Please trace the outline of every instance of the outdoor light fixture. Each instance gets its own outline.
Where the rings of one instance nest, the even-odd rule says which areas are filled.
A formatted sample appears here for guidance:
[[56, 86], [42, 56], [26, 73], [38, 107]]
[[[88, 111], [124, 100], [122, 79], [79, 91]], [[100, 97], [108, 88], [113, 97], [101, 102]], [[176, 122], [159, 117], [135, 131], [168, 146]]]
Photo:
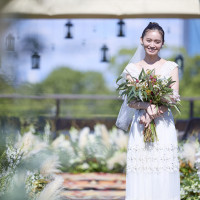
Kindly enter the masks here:
[[184, 69], [184, 59], [182, 55], [180, 54], [175, 57], [175, 61], [178, 65], [180, 69], [180, 70], [179, 73], [180, 71], [179, 75], [180, 79], [182, 78]]
[[120, 37], [125, 37], [124, 30], [123, 32], [123, 27], [125, 24], [126, 23], [122, 20], [119, 20], [118, 24], [119, 26], [119, 32], [117, 36]]
[[31, 60], [32, 58], [32, 69], [39, 69], [40, 67], [40, 55], [36, 52], [32, 55]]
[[106, 54], [107, 50], [108, 52], [108, 47], [104, 44], [101, 49], [102, 53], [102, 57], [101, 62], [108, 62], [108, 61]]
[[6, 50], [9, 51], [14, 51], [15, 49], [15, 39], [13, 35], [12, 34], [8, 34], [8, 36], [6, 38]]
[[71, 32], [70, 33], [71, 28], [73, 25], [70, 21], [70, 20], [64, 25], [67, 26], [67, 35], [64, 37], [67, 39], [72, 39], [73, 38]]

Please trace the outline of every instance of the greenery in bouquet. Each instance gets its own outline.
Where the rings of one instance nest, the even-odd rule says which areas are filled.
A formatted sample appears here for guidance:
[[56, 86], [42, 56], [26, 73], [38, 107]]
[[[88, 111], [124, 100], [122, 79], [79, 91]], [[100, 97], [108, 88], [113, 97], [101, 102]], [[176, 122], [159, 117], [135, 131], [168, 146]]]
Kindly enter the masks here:
[[[143, 68], [138, 78], [133, 77], [127, 70], [128, 75], [125, 81], [119, 82], [124, 79], [121, 75], [117, 80], [118, 87], [117, 89], [122, 97], [126, 96], [127, 98], [127, 103], [129, 103], [133, 101], [138, 102], [142, 101], [143, 102], [148, 102], [157, 106], [157, 110], [160, 105], [169, 107], [168, 108], [174, 107], [180, 114], [180, 108], [179, 110], [180, 102], [179, 96], [171, 87], [171, 85], [176, 81], [172, 81], [172, 77], [166, 78], [160, 78], [160, 76], [159, 75], [155, 75], [155, 70], [147, 70], [147, 72], [145, 72]], [[154, 142], [154, 140], [158, 138], [157, 137], [155, 125], [155, 121], [153, 120], [152, 120], [148, 127], [144, 129], [144, 141], [147, 142]]]

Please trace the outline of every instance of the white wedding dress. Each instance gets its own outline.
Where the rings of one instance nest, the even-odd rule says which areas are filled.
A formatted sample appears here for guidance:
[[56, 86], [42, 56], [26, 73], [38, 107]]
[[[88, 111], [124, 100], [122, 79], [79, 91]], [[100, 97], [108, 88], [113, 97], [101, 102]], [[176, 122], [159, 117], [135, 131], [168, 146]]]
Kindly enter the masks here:
[[[172, 113], [166, 112], [159, 117], [155, 119], [157, 136], [159, 141], [146, 145], [143, 140], [143, 131], [144, 125], [139, 123], [140, 116], [143, 114], [144, 110], [138, 110], [134, 109], [134, 113], [132, 119], [127, 150], [126, 182], [126, 195], [125, 200], [180, 200], [180, 187], [179, 164], [177, 152], [178, 152], [177, 136]], [[158, 74], [162, 77], [168, 78], [170, 76], [172, 71], [177, 66], [176, 62], [168, 61], [162, 66]], [[131, 62], [126, 68], [132, 76], [137, 78], [140, 72], [138, 68]]]

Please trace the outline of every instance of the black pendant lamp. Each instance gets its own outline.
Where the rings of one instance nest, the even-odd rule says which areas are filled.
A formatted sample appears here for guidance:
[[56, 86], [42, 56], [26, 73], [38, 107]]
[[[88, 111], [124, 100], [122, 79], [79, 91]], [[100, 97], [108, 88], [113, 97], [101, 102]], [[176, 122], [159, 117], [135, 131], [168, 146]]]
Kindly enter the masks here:
[[6, 50], [9, 51], [14, 51], [15, 49], [15, 39], [13, 35], [12, 34], [8, 34], [8, 36], [6, 38]]
[[32, 69], [39, 69], [40, 67], [40, 55], [36, 52], [35, 51], [31, 57], [32, 63]]
[[102, 62], [109, 62], [107, 56], [107, 51], [109, 50], [107, 46], [104, 44], [101, 49], [102, 53], [101, 63]]
[[120, 19], [118, 23], [119, 27], [119, 31], [117, 36], [120, 37], [125, 37], [124, 31], [123, 26], [124, 28], [125, 22], [124, 21]]
[[71, 33], [71, 29], [73, 26], [73, 25], [70, 20], [64, 25], [67, 27], [67, 35], [64, 37], [67, 39], [72, 39], [73, 37]]

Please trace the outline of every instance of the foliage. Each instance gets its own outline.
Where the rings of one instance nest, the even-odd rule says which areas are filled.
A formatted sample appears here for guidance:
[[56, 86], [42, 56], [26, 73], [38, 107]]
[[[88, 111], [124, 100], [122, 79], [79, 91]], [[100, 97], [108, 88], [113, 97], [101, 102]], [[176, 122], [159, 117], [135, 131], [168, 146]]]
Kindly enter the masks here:
[[179, 154], [180, 166], [180, 173], [181, 193], [181, 200], [195, 200], [200, 198], [200, 179], [198, 176], [198, 170], [196, 164], [196, 155], [199, 150], [200, 145], [198, 141], [196, 139], [196, 141], [188, 139], [187, 141], [183, 143], [183, 142], [179, 144], [179, 148], [180, 150]]
[[[75, 129], [70, 129], [70, 137], [65, 138], [62, 134], [52, 142], [52, 146], [59, 156], [62, 164], [62, 171], [73, 172], [71, 173], [90, 172], [108, 172], [112, 173], [121, 171], [121, 172], [125, 170], [125, 162], [126, 154], [124, 153], [121, 158], [122, 163], [118, 163], [120, 153], [125, 151], [123, 149], [127, 143], [127, 139], [128, 139], [122, 131], [115, 129], [108, 131], [104, 125], [95, 125], [95, 132], [90, 132], [90, 128], [86, 127], [79, 131]], [[121, 138], [121, 144], [117, 140], [117, 138]], [[117, 152], [119, 153], [117, 157], [116, 157], [115, 153]], [[110, 137], [114, 138], [111, 140], [108, 138]]]
[[59, 68], [50, 73], [46, 79], [40, 83], [36, 84], [33, 84], [31, 90], [24, 88], [22, 88], [21, 92], [25, 92], [23, 91], [29, 92], [29, 94], [88, 94], [86, 93], [93, 94], [104, 94], [109, 93], [109, 91], [106, 86], [103, 78], [101, 74], [100, 73], [91, 71], [85, 72], [76, 71], [66, 67], [57, 67]]
[[4, 195], [5, 191], [6, 193], [7, 188], [12, 187], [11, 182], [12, 184], [12, 179], [16, 171], [17, 166], [18, 166], [22, 159], [23, 153], [20, 149], [15, 148], [10, 145], [9, 145], [5, 151], [4, 151], [0, 157], [0, 196]]
[[[0, 198], [6, 200], [19, 199], [34, 200], [38, 199], [43, 200], [49, 199], [54, 200], [60, 199], [61, 196], [63, 179], [59, 178], [56, 173], [61, 171], [55, 168], [60, 167], [58, 159], [52, 156], [48, 150], [48, 146], [43, 143], [38, 137], [33, 137], [35, 136], [31, 133], [35, 131], [32, 127], [29, 132], [24, 134], [22, 139], [20, 135], [12, 141], [12, 145], [8, 145], [4, 147], [4, 152], [0, 156]], [[48, 135], [48, 125], [45, 129]], [[20, 190], [15, 195], [16, 188]], [[43, 138], [47, 141], [47, 135]], [[9, 139], [7, 137], [6, 141]]]
[[[54, 177], [55, 173], [59, 172], [58, 168], [62, 169], [62, 171], [74, 173], [93, 172], [105, 172], [114, 173], [125, 172], [126, 166], [126, 155], [128, 139], [128, 135], [119, 129], [113, 128], [112, 130], [108, 131], [104, 125], [100, 124], [94, 127], [94, 131], [86, 127], [80, 130], [73, 128], [67, 133], [61, 133], [57, 138], [53, 140], [53, 133], [51, 132], [51, 128], [48, 123], [44, 131], [43, 135], [38, 135], [35, 131], [34, 127], [30, 127], [29, 131], [18, 137], [13, 146], [15, 153], [8, 153], [12, 150], [7, 149], [0, 159], [2, 170], [2, 166], [19, 166], [11, 169], [12, 172], [12, 179], [5, 180], [6, 186], [0, 188], [4, 188], [4, 193], [15, 191], [10, 186], [13, 177], [21, 171], [25, 172], [25, 177], [23, 174], [23, 180], [26, 184], [25, 186], [28, 197], [26, 198], [32, 200], [37, 198], [43, 200], [45, 196], [59, 195], [61, 189], [62, 181], [58, 180]], [[179, 152], [181, 183], [181, 199], [186, 200], [190, 199], [195, 200], [199, 198], [200, 194], [200, 180], [198, 176], [200, 167], [200, 145], [198, 141], [193, 139], [187, 140], [189, 141], [179, 143]], [[35, 165], [28, 166], [27, 163], [35, 163]], [[56, 192], [54, 186], [55, 182], [57, 183]], [[4, 167], [5, 171], [10, 167]], [[45, 162], [40, 163], [41, 159]], [[54, 158], [51, 157], [53, 153]], [[199, 158], [195, 159], [197, 155]], [[1, 177], [0, 182], [2, 183]], [[49, 188], [54, 188], [53, 190]]]
[[[100, 73], [92, 71], [82, 72], [78, 71], [65, 67], [61, 67], [56, 69], [44, 80], [40, 83], [33, 84], [29, 83], [25, 83], [21, 85], [16, 89], [15, 93], [26, 95], [35, 95], [58, 94], [113, 94], [107, 87], [103, 77]], [[56, 104], [55, 100], [46, 99], [42, 100], [24, 99], [6, 100], [8, 99], [0, 99], [1, 105], [5, 105], [0, 107], [1, 116], [20, 116], [28, 119], [29, 118], [37, 116], [55, 116], [56, 112]], [[65, 100], [61, 101], [60, 114], [62, 116], [77, 117], [89, 115], [87, 116], [102, 115], [108, 114], [113, 115], [116, 113], [111, 106], [114, 102], [107, 100], [108, 101], [92, 100]], [[116, 110], [119, 108], [117, 106]]]
[[44, 190], [45, 187], [48, 183], [49, 182], [45, 179], [46, 178], [41, 175], [39, 171], [35, 172], [27, 171], [26, 186], [26, 192], [29, 194], [30, 198], [34, 199], [34, 198], [38, 197], [41, 191]]
[[193, 169], [187, 164], [186, 164], [180, 168], [181, 173], [181, 199], [184, 200], [195, 200], [200, 198], [200, 180], [197, 174], [197, 170]]

